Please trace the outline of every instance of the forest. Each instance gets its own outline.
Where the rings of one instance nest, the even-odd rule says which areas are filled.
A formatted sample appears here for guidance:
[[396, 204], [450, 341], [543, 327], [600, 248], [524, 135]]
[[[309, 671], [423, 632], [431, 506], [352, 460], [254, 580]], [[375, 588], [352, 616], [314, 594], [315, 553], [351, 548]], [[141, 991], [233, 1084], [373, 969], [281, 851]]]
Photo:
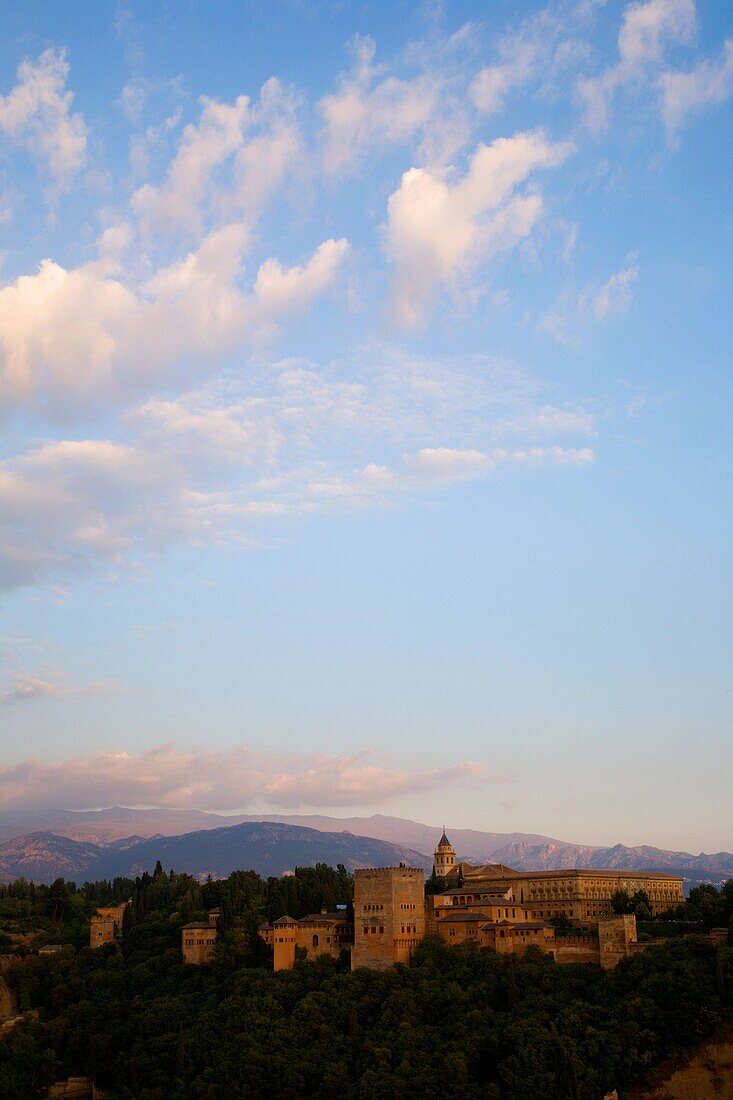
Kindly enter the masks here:
[[[621, 963], [615, 972], [584, 965], [559, 966], [538, 952], [517, 961], [466, 945], [454, 947], [426, 939], [412, 968], [350, 972], [347, 958], [300, 962], [292, 972], [273, 973], [257, 925], [287, 912], [296, 917], [351, 902], [352, 881], [346, 870], [318, 865], [282, 879], [264, 879], [252, 872], [237, 872], [225, 880], [203, 882], [159, 868], [136, 879], [76, 886], [60, 881], [47, 888], [19, 882], [0, 891], [0, 928], [24, 928], [38, 940], [52, 935], [65, 946], [58, 954], [20, 957], [4, 972], [23, 1009], [38, 1009], [39, 1022], [22, 1022], [0, 1040], [0, 1097], [37, 1097], [51, 1081], [78, 1074], [92, 1076], [113, 1100], [217, 1100], [221, 1098], [418, 1097], [443, 1087], [492, 1100], [525, 1100], [529, 1097], [595, 1100], [615, 1088], [621, 1096], [660, 1062], [711, 1035], [733, 1007], [733, 947], [712, 945], [705, 936], [681, 935]], [[182, 965], [179, 927], [188, 919], [200, 919], [215, 905], [222, 911], [213, 963], [198, 967]], [[720, 927], [733, 916], [733, 882], [718, 890], [706, 886], [669, 920]], [[96, 906], [131, 898], [122, 946], [87, 948], [88, 918]]]

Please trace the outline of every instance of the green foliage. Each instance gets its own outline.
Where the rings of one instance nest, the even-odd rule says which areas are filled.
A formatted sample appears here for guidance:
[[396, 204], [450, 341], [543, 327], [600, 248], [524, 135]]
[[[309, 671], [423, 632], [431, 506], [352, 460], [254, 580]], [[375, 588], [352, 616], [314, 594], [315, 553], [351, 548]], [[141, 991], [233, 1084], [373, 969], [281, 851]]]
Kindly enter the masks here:
[[654, 938], [670, 938], [693, 934], [700, 934], [705, 931], [702, 923], [682, 920], [658, 920], [637, 921], [637, 930], [640, 936], [643, 933]]
[[618, 914], [635, 914], [639, 920], [650, 920], [652, 916], [652, 911], [649, 897], [646, 891], [640, 890], [631, 895], [627, 891], [622, 889], [615, 892], [611, 897], [611, 905], [614, 912]]
[[[52, 956], [31, 956], [6, 972], [24, 1007], [39, 1009], [40, 1023], [21, 1023], [0, 1044], [0, 1096], [37, 1097], [52, 1079], [89, 1074], [115, 1100], [187, 1100], [332, 1098], [363, 1100], [431, 1095], [449, 1067], [451, 1091], [488, 1100], [564, 1099], [594, 1100], [615, 1088], [622, 1093], [647, 1076], [654, 1065], [709, 1036], [733, 1002], [733, 949], [688, 935], [625, 960], [611, 973], [589, 965], [558, 966], [541, 952], [529, 950], [522, 959], [504, 958], [468, 943], [454, 948], [439, 940], [425, 940], [410, 969], [399, 966], [386, 971], [348, 970], [348, 958], [299, 961], [293, 971], [275, 974], [264, 966], [269, 954], [258, 933], [259, 922], [289, 906], [295, 917], [351, 901], [351, 876], [323, 865], [265, 881], [253, 872], [238, 872], [224, 881], [199, 883], [187, 875], [159, 873], [117, 883], [87, 884], [80, 890], [37, 888], [32, 902], [28, 884], [0, 901], [31, 905], [24, 918], [48, 919], [47, 906], [64, 902], [60, 939], [79, 917], [70, 912], [80, 896], [86, 917], [96, 905], [133, 897], [123, 947], [68, 949]], [[216, 905], [221, 910], [220, 931], [213, 961], [205, 967], [183, 966], [180, 953], [180, 928], [185, 918], [202, 919]], [[717, 923], [731, 895], [722, 891], [713, 906], [702, 891], [709, 918]]]
[[425, 892], [427, 896], [438, 894], [450, 888], [450, 884], [447, 878], [437, 875], [434, 868], [432, 873], [425, 883]]
[[711, 884], [704, 884], [691, 890], [685, 903], [672, 908], [657, 918], [667, 922], [682, 922], [705, 931], [715, 927], [731, 928], [733, 924], [733, 879], [725, 882], [720, 889]]

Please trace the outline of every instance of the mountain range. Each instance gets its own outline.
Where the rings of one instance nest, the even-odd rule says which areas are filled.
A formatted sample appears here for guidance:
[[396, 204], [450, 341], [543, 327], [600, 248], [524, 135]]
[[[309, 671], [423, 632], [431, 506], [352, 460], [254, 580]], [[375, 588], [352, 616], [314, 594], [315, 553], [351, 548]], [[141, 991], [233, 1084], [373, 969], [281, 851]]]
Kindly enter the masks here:
[[311, 866], [321, 862], [335, 866], [341, 863], [350, 871], [358, 867], [393, 866], [402, 862], [430, 870], [432, 859], [410, 848], [344, 832], [332, 833], [285, 824], [265, 822], [244, 822], [236, 825], [186, 833], [179, 836], [119, 839], [105, 847], [42, 831], [16, 838], [0, 846], [0, 875], [6, 879], [23, 877], [47, 883], [59, 876], [78, 881], [132, 877], [153, 870], [158, 859], [168, 869], [185, 871], [201, 879], [225, 877], [235, 870], [254, 870], [265, 876], [280, 876], [297, 865]]
[[[0, 811], [0, 874], [5, 879], [22, 876], [45, 882], [60, 876], [79, 880], [134, 873], [153, 867], [158, 858], [168, 867], [197, 874], [228, 874], [230, 870], [254, 868], [264, 874], [279, 874], [295, 866], [317, 862], [342, 863], [349, 868], [405, 861], [429, 869], [442, 827], [379, 814], [368, 817], [339, 818], [322, 815], [221, 815], [197, 810], [112, 808], [102, 810], [80, 811], [45, 809], [39, 813]], [[720, 882], [733, 876], [733, 853], [691, 854], [642, 845], [605, 847], [574, 844], [539, 834], [485, 832], [448, 827], [448, 835], [460, 858], [474, 863], [497, 862], [522, 870], [589, 868], [666, 871], [684, 876], [689, 886], [704, 881]], [[288, 832], [265, 826], [289, 826]]]

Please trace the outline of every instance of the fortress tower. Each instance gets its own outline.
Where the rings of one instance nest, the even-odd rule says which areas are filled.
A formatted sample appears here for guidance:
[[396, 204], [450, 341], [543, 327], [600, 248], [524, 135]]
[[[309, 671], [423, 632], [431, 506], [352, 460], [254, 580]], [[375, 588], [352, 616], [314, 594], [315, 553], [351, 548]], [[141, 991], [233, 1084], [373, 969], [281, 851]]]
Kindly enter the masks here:
[[441, 877], [445, 877], [455, 868], [456, 860], [456, 855], [455, 850], [449, 841], [444, 830], [442, 836], [434, 853], [434, 874]]
[[398, 868], [356, 869], [354, 873], [354, 945], [352, 951], [352, 969], [362, 966], [378, 969], [386, 969], [396, 963], [410, 964], [413, 953], [425, 936], [424, 874], [422, 869], [409, 868], [403, 865]]

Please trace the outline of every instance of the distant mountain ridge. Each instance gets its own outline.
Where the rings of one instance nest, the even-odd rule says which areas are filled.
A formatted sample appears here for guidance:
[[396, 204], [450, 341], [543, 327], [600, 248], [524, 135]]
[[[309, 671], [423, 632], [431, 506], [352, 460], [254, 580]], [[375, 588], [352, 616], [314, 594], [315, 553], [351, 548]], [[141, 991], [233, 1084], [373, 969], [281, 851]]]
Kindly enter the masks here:
[[[334, 836], [351, 836], [351, 840], [378, 840], [420, 857], [419, 865], [429, 868], [432, 853], [443, 828], [379, 814], [368, 817], [337, 818], [324, 815], [221, 815], [197, 810], [153, 809], [143, 810], [116, 807], [93, 811], [46, 810], [19, 814], [0, 810], [0, 838], [12, 838], [0, 848], [0, 876], [43, 876], [86, 877], [95, 864], [112, 866], [112, 851], [124, 849], [140, 860], [147, 859], [145, 843], [200, 833], [218, 832], [245, 824], [278, 824]], [[460, 858], [472, 863], [498, 862], [522, 870], [586, 869], [657, 870], [683, 875], [692, 884], [698, 881], [718, 882], [733, 876], [733, 853], [693, 854], [646, 846], [595, 846], [569, 843], [538, 834], [493, 833], [447, 827], [448, 835]], [[294, 849], [288, 867], [309, 862], [308, 845], [299, 856]], [[196, 861], [202, 853], [203, 838], [196, 845]], [[190, 869], [178, 861], [176, 870]], [[184, 845], [175, 851], [185, 854]]]
[[21, 877], [38, 882], [49, 883], [60, 877], [73, 880], [81, 876], [88, 878], [86, 872], [101, 856], [105, 850], [97, 845], [56, 835], [46, 831], [37, 831], [14, 839], [0, 846], [0, 878], [6, 880]]
[[298, 866], [307, 866], [322, 862], [335, 866], [340, 863], [351, 871], [358, 867], [393, 866], [402, 862], [430, 870], [432, 858], [410, 848], [344, 832], [332, 833], [279, 823], [248, 822], [216, 829], [202, 830], [172, 837], [130, 838], [134, 843], [116, 842], [107, 848], [41, 831], [17, 838], [0, 846], [0, 874], [5, 878], [24, 877], [47, 883], [60, 876], [78, 881], [134, 877], [153, 870], [158, 859], [168, 869], [187, 872], [203, 880], [209, 874], [216, 878], [226, 877], [234, 870], [254, 870], [265, 876], [280, 876]]

